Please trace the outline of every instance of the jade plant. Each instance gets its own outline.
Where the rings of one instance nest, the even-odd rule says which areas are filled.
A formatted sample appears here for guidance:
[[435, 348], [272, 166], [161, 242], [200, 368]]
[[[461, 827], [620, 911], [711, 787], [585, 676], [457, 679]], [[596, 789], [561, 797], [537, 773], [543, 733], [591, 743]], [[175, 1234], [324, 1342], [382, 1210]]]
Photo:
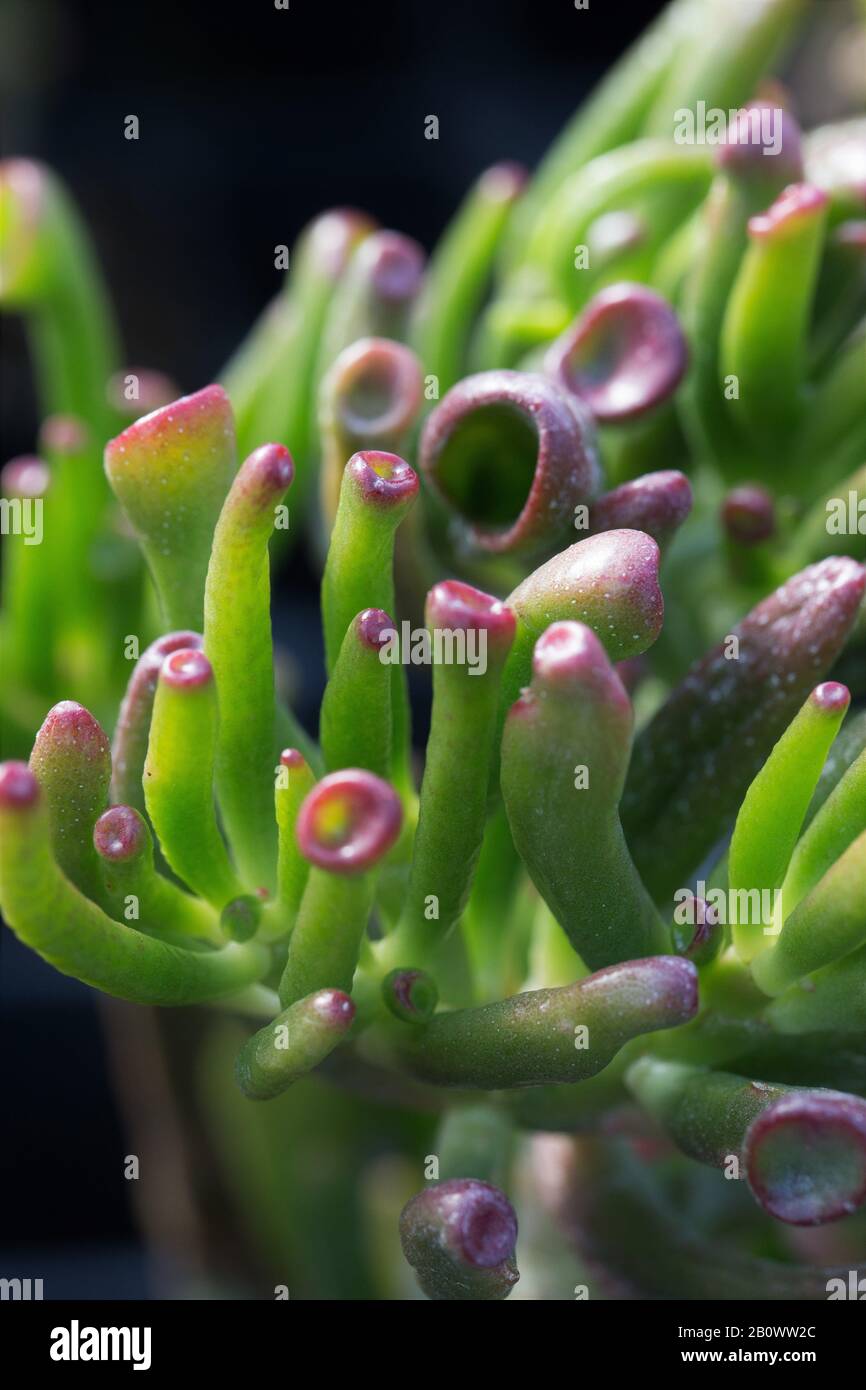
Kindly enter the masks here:
[[[392, 1230], [430, 1299], [505, 1299], [517, 1285], [527, 1135], [581, 1136], [564, 1167], [563, 1224], [620, 1290], [822, 1297], [833, 1268], [863, 1257], [866, 1146], [866, 714], [863, 710], [866, 279], [862, 122], [801, 135], [787, 95], [759, 83], [808, 6], [775, 0], [723, 17], [705, 0], [676, 0], [566, 130], [533, 179], [506, 163], [484, 173], [433, 254], [353, 209], [327, 212], [304, 232], [283, 287], [216, 383], [182, 397], [157, 373], [120, 368], [108, 302], [76, 212], [50, 172], [21, 159], [5, 168], [3, 300], [28, 316], [45, 419], [36, 456], [10, 461], [2, 475], [9, 516], [44, 514], [45, 549], [23, 527], [4, 538], [5, 745], [30, 754], [0, 767], [0, 907], [15, 933], [61, 972], [136, 1005], [198, 1006], [202, 1029], [217, 1010], [245, 1032], [218, 1084], [267, 1107], [307, 1076], [438, 1122], [432, 1166]], [[287, 701], [272, 638], [271, 575], [301, 534], [319, 562], [326, 683], [316, 731], [303, 728]], [[699, 101], [733, 111], [717, 144], [672, 140], [675, 118]], [[430, 666], [432, 705], [425, 749], [417, 747], [407, 670]], [[677, 1225], [677, 1192], [709, 1228], [704, 1246]], [[664, 1268], [648, 1266], [665, 1204], [672, 1207]], [[738, 1250], [712, 1253], [730, 1208]], [[784, 1233], [829, 1226], [810, 1248]], [[693, 1188], [699, 1164], [719, 1169], [712, 1187]], [[551, 1201], [555, 1163], [537, 1181]]]

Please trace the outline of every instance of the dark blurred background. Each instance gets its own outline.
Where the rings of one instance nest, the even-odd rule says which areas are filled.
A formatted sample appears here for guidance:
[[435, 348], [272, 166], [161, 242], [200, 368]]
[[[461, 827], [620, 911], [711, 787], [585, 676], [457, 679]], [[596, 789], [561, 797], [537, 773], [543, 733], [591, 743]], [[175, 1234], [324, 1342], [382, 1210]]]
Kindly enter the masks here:
[[[273, 247], [293, 240], [308, 218], [331, 204], [355, 204], [431, 247], [473, 178], [487, 165], [506, 156], [534, 165], [588, 89], [662, 5], [595, 0], [583, 11], [570, 0], [363, 0], [291, 0], [287, 11], [268, 0], [234, 3], [89, 3], [85, 0], [0, 0], [0, 81], [4, 102], [3, 151], [47, 160], [63, 176], [84, 211], [117, 306], [128, 364], [161, 368], [188, 392], [211, 380], [277, 286]], [[0, 1145], [0, 1275], [44, 1278], [46, 1297], [145, 1297], [154, 1290], [121, 1165], [130, 1143], [109, 1086], [100, 1016], [91, 991], [58, 975], [3, 930], [0, 1005], [3, 1141]], [[0, 349], [3, 458], [32, 449], [37, 421], [23, 334], [15, 321], [3, 321]], [[289, 580], [315, 623], [315, 577], [298, 561]], [[140, 140], [124, 139], [124, 117], [139, 116]], [[424, 139], [424, 118], [439, 117], [440, 140]], [[307, 717], [318, 692], [306, 690]]]

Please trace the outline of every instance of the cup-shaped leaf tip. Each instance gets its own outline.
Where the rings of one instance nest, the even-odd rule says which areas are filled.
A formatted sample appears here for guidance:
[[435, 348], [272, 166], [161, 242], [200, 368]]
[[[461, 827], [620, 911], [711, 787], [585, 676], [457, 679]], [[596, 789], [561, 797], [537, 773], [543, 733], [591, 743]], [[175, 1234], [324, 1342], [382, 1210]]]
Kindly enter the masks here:
[[384, 451], [364, 450], [353, 455], [346, 466], [346, 473], [364, 501], [386, 508], [407, 503], [418, 494], [418, 476], [408, 463], [398, 456]]
[[462, 1178], [445, 1181], [431, 1186], [411, 1200], [400, 1217], [404, 1248], [411, 1247], [413, 1237], [426, 1230], [428, 1238], [438, 1238], [447, 1245], [453, 1256], [467, 1265], [479, 1269], [491, 1268], [510, 1258], [514, 1252], [518, 1231], [516, 1216], [510, 1202], [498, 1188], [479, 1180]]
[[362, 769], [343, 769], [323, 778], [306, 797], [299, 810], [296, 826], [297, 841], [303, 854], [315, 866], [333, 873], [350, 874], [363, 872], [379, 862], [396, 841], [402, 822], [402, 809], [399, 797], [391, 786], [375, 775]]
[[213, 680], [213, 669], [210, 662], [204, 652], [196, 648], [181, 648], [171, 653], [164, 661], [161, 669], [160, 678], [173, 689], [182, 690], [204, 687]]
[[419, 466], [434, 490], [455, 514], [455, 523], [469, 546], [494, 553], [527, 552], [549, 547], [572, 525], [575, 505], [590, 501], [599, 490], [601, 476], [591, 419], [581, 403], [540, 374], [494, 369], [467, 377], [451, 388], [430, 415], [421, 434]]
[[834, 1091], [793, 1092], [772, 1103], [755, 1118], [745, 1136], [744, 1149], [749, 1185], [760, 1204], [776, 1219], [795, 1225], [814, 1225], [842, 1218], [855, 1210], [866, 1198], [866, 1100]]
[[395, 442], [411, 425], [421, 404], [423, 382], [420, 365], [414, 353], [404, 344], [382, 337], [364, 337], [344, 349], [334, 361], [323, 388], [324, 398], [334, 413], [344, 434], [352, 441], [376, 443]]
[[398, 968], [388, 973], [382, 983], [382, 994], [388, 1009], [402, 1021], [416, 1023], [426, 1022], [434, 1014], [438, 1000], [438, 990], [432, 977], [422, 970], [406, 968]]
[[639, 284], [624, 282], [605, 288], [593, 298], [571, 327], [550, 347], [545, 359], [545, 369], [560, 385], [586, 403], [597, 420], [604, 423], [621, 423], [637, 418], [664, 402], [672, 395], [684, 375], [688, 361], [688, 347], [675, 311], [659, 294]]

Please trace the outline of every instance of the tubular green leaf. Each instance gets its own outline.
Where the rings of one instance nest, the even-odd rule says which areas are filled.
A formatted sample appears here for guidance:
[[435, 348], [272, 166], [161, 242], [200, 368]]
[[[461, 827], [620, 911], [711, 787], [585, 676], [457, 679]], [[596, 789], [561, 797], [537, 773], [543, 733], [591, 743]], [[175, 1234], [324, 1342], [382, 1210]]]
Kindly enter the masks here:
[[[291, 254], [291, 271], [284, 284], [282, 313], [274, 308], [272, 323], [265, 320], [254, 331], [256, 342], [250, 345], [252, 358], [237, 364], [251, 404], [244, 411], [244, 433], [238, 437], [243, 457], [267, 438], [287, 444], [300, 467], [294, 503], [299, 509], [305, 501], [314, 476], [312, 453], [316, 367], [320, 340], [330, 303], [356, 247], [373, 229], [373, 223], [365, 214], [351, 209], [335, 209], [322, 214], [305, 228]], [[258, 387], [251, 384], [258, 376]]]
[[[322, 583], [321, 598], [327, 672], [332, 673], [346, 632], [357, 614], [368, 607], [395, 613], [394, 556], [396, 531], [416, 499], [419, 484], [416, 472], [397, 455], [376, 451], [365, 451], [352, 456], [344, 470], [337, 513], [331, 535]], [[405, 669], [399, 662], [391, 667], [392, 754], [395, 780], [404, 792], [411, 788], [411, 725]]]
[[775, 1030], [787, 1036], [818, 1032], [839, 1033], [862, 1033], [866, 1028], [866, 948], [860, 948], [826, 966], [780, 995], [765, 1011], [765, 1018]]
[[424, 377], [436, 376], [440, 397], [459, 379], [465, 366], [467, 326], [474, 321], [483, 298], [494, 257], [525, 179], [524, 171], [517, 165], [503, 163], [489, 168], [478, 179], [437, 244], [430, 263], [424, 288], [414, 314], [411, 342], [421, 361]]
[[751, 781], [807, 695], [839, 654], [856, 616], [866, 585], [866, 570], [848, 558], [836, 558], [805, 569], [762, 602], [718, 646], [697, 662], [636, 740], [621, 810], [623, 826], [636, 866], [656, 902], [661, 902], [686, 882], [732, 822]]
[[116, 329], [109, 299], [84, 226], [64, 187], [44, 165], [25, 159], [9, 159], [0, 166], [0, 224], [4, 233], [3, 265], [0, 274], [0, 301], [4, 308], [19, 309], [27, 316], [35, 363], [42, 417], [68, 413], [85, 421], [95, 438], [101, 442], [111, 430], [111, 416], [105, 390], [119, 357]]
[[330, 771], [358, 766], [386, 779], [389, 775], [391, 759], [391, 671], [388, 663], [382, 659], [388, 642], [396, 642], [397, 635], [391, 619], [383, 610], [367, 609], [357, 615], [347, 630], [323, 697], [320, 718], [320, 741], [326, 769]]
[[672, 1061], [665, 1061], [646, 1055], [634, 1062], [626, 1074], [626, 1084], [637, 1100], [661, 1125], [682, 1152], [699, 1162], [724, 1169], [732, 1159], [741, 1162], [745, 1135], [753, 1119], [781, 1096], [790, 1092], [789, 1087], [748, 1080], [743, 1077]]
[[158, 638], [143, 652], [132, 671], [121, 706], [112, 744], [112, 768], [111, 797], [113, 802], [131, 806], [141, 812], [145, 810], [143, 777], [154, 699], [160, 670], [166, 657], [176, 650], [200, 648], [202, 640], [200, 635], [191, 631], [181, 631]]
[[778, 440], [779, 434], [790, 434], [805, 406], [804, 389], [808, 355], [808, 329], [826, 218], [827, 196], [811, 185], [797, 184], [786, 189], [767, 212], [748, 221], [750, 242], [732, 287], [721, 331], [720, 364], [723, 379], [737, 379], [739, 393], [729, 403], [757, 444]]
[[866, 827], [866, 751], [861, 751], [844, 773], [810, 823], [796, 846], [782, 888], [784, 917], [788, 916]]
[[203, 651], [182, 649], [167, 657], [161, 668], [154, 703], [144, 774], [145, 806], [169, 865], [191, 888], [219, 909], [245, 890], [235, 874], [217, 825], [213, 791], [213, 764], [217, 740], [218, 708], [212, 668]]
[[495, 729], [499, 679], [514, 635], [514, 615], [502, 602], [456, 580], [434, 586], [427, 598], [425, 616], [433, 665], [433, 707], [407, 897], [399, 928], [385, 943], [382, 956], [390, 966], [424, 963], [425, 955], [445, 941], [465, 907], [484, 833], [490, 763]]
[[845, 851], [795, 909], [784, 925], [776, 941], [752, 961], [752, 973], [760, 988], [770, 995], [780, 995], [791, 985], [854, 950], [866, 941], [866, 830]]
[[236, 1061], [235, 1075], [241, 1089], [249, 1099], [265, 1100], [280, 1094], [296, 1081], [310, 1072], [324, 1060], [342, 1040], [354, 1017], [355, 1007], [348, 995], [336, 989], [323, 989], [296, 1002], [251, 1037], [244, 1045]]
[[866, 1198], [866, 1101], [832, 1090], [795, 1088], [657, 1060], [648, 1056], [637, 1061], [627, 1072], [627, 1085], [687, 1156], [725, 1170], [728, 1175], [747, 1177], [754, 1198], [776, 1219], [799, 1225], [816, 1225], [848, 1215]]
[[241, 873], [251, 885], [274, 889], [277, 849], [272, 797], [274, 756], [276, 745], [274, 679], [270, 610], [270, 578], [268, 543], [274, 527], [276, 510], [293, 478], [293, 463], [287, 450], [281, 445], [265, 444], [248, 457], [236, 476], [216, 526], [205, 588], [204, 648], [214, 672], [219, 699], [220, 715], [216, 752], [216, 786], [223, 822]]
[[152, 835], [144, 818], [134, 807], [115, 804], [98, 819], [93, 832], [94, 846], [99, 856], [107, 901], [116, 919], [126, 918], [126, 910], [134, 898], [136, 915], [128, 919], [131, 926], [183, 944], [186, 937], [218, 947], [226, 945], [214, 910], [201, 900], [186, 893], [155, 870]]
[[654, 101], [643, 129], [665, 136], [671, 135], [680, 111], [703, 100], [706, 109], [719, 107], [726, 111], [740, 107], [751, 98], [760, 79], [779, 57], [780, 52], [790, 41], [806, 8], [806, 0], [768, 0], [720, 8], [700, 1], [683, 15], [682, 45]]
[[642, 128], [649, 108], [671, 66], [677, 61], [680, 42], [693, 26], [692, 15], [697, 13], [696, 0], [674, 0], [607, 74], [555, 140], [532, 179], [517, 208], [503, 246], [502, 261], [505, 270], [521, 259], [533, 225], [564, 181], [597, 156], [636, 138]]
[[138, 420], [105, 447], [105, 467], [111, 486], [138, 536], [158, 591], [166, 626], [201, 631], [204, 589], [214, 528], [236, 470], [234, 426], [229, 400], [220, 387], [210, 386]]
[[[630, 756], [633, 720], [630, 701], [598, 638], [584, 625], [570, 622], [553, 624], [535, 646], [532, 681], [506, 719], [502, 750], [502, 790], [514, 841], [534, 881], [581, 958], [593, 970], [627, 959], [671, 950], [669, 938], [633, 866], [619, 822], [618, 807]], [[580, 872], [575, 872], [575, 846], [580, 850]]]
[[29, 764], [39, 781], [46, 803], [54, 855], [62, 872], [84, 895], [99, 901], [102, 894], [101, 872], [92, 839], [93, 826], [106, 807], [111, 773], [111, 756], [108, 740], [100, 725], [84, 707], [72, 701], [64, 701], [52, 708], [37, 734]]
[[433, 1301], [498, 1301], [506, 1299], [519, 1278], [514, 1257], [518, 1221], [504, 1193], [487, 1183], [463, 1177], [429, 1185], [409, 1202], [400, 1216], [400, 1236], [405, 1259], [414, 1268], [421, 1290]]
[[670, 205], [681, 206], [676, 221], [680, 221], [700, 200], [709, 185], [712, 169], [706, 149], [672, 145], [669, 140], [640, 140], [596, 158], [565, 182], [537, 221], [526, 254], [526, 261], [543, 268], [551, 286], [576, 310], [584, 300], [583, 272], [575, 267], [576, 248], [587, 244], [590, 227], [606, 212], [627, 207], [650, 191], [656, 196], [663, 189]]
[[289, 943], [289, 954], [279, 986], [280, 1001], [286, 1007], [331, 981], [337, 989], [350, 991], [374, 897], [374, 880], [372, 874], [357, 874], [350, 877], [339, 876], [313, 866], [310, 870]]
[[322, 380], [339, 354], [357, 340], [372, 337], [406, 342], [413, 308], [423, 282], [426, 255], [418, 243], [398, 232], [387, 230], [373, 232], [358, 244], [330, 302], [319, 349], [317, 380]]
[[[827, 754], [848, 708], [851, 693], [836, 681], [817, 685], [777, 743], [747, 791], [736, 821], [729, 851], [729, 885], [732, 890], [776, 890], [781, 886]], [[761, 923], [736, 923], [732, 932], [739, 956], [747, 960], [768, 943]]]
[[596, 633], [613, 662], [643, 653], [656, 639], [662, 627], [664, 605], [658, 582], [659, 548], [655, 540], [640, 531], [610, 530], [576, 543], [533, 571], [510, 595], [507, 602], [518, 618], [514, 642], [502, 677], [492, 773], [494, 788], [498, 780], [500, 743], [506, 715], [531, 676], [534, 644], [553, 622], [572, 620], [583, 622]]
[[394, 611], [393, 555], [395, 531], [417, 497], [418, 477], [408, 464], [394, 454], [371, 451], [357, 454], [346, 463], [337, 515], [331, 537], [322, 585], [322, 608], [328, 672], [334, 667], [345, 635], [355, 615], [365, 608], [378, 608], [390, 613]]
[[659, 956], [610, 967], [565, 987], [530, 992], [478, 1008], [439, 1014], [424, 1028], [404, 1029], [394, 1042], [405, 1065], [420, 1079], [442, 1086], [489, 1089], [581, 1081], [602, 1071], [630, 1038], [681, 1025], [694, 1015], [697, 1007], [697, 974], [694, 965], [678, 957]]
[[326, 534], [330, 532], [338, 509], [346, 464], [353, 454], [371, 451], [400, 453], [418, 414], [422, 397], [421, 367], [414, 353], [403, 344], [384, 338], [366, 337], [353, 342], [338, 355], [323, 379], [318, 397], [319, 419], [322, 441], [320, 500], [323, 526]]
[[114, 921], [66, 880], [52, 856], [47, 809], [35, 778], [23, 764], [6, 764], [0, 781], [0, 899], [6, 919], [21, 939], [59, 970], [116, 997], [140, 1003], [170, 1005], [196, 1003], [229, 995], [264, 976], [268, 966], [268, 954], [256, 945], [230, 946], [215, 952], [190, 951], [158, 941]]
[[365, 770], [349, 769], [326, 776], [304, 799], [295, 825], [299, 848], [312, 865], [289, 944], [288, 956], [278, 991], [284, 1008], [316, 990], [327, 987], [350, 990], [374, 896], [375, 879], [372, 872], [398, 838], [403, 812], [396, 792], [387, 783]]
[[313, 774], [302, 753], [298, 749], [288, 748], [281, 753], [276, 773], [274, 796], [275, 818], [278, 830], [277, 890], [275, 900], [264, 907], [264, 925], [259, 939], [270, 940], [292, 931], [307, 878], [309, 866], [298, 846], [295, 829], [299, 808], [315, 783]]

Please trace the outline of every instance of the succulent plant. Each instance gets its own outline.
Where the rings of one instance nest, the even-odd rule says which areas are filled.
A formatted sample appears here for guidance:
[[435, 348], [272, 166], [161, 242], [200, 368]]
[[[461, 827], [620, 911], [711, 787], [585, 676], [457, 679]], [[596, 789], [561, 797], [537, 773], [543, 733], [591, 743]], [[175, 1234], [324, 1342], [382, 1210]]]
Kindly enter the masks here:
[[[10, 256], [3, 296], [26, 313], [44, 351], [42, 455], [6, 465], [4, 495], [46, 501], [46, 531], [65, 518], [55, 550], [4, 543], [7, 744], [19, 747], [46, 700], [65, 695], [42, 720], [29, 758], [0, 767], [0, 907], [15, 933], [61, 972], [137, 1005], [213, 1005], [247, 1030], [224, 1086], [269, 1103], [316, 1068], [346, 1089], [440, 1117], [435, 1173], [401, 1213], [400, 1241], [430, 1299], [504, 1299], [517, 1283], [516, 1149], [531, 1134], [585, 1136], [565, 1204], [587, 1250], [627, 1286], [645, 1286], [655, 1218], [636, 1178], [624, 1179], [636, 1211], [632, 1241], [609, 1212], [620, 1163], [639, 1163], [663, 1194], [702, 1163], [743, 1181], [757, 1207], [741, 1221], [743, 1251], [770, 1248], [780, 1289], [801, 1277], [800, 1249], [777, 1232], [856, 1217], [866, 1198], [866, 729], [863, 670], [866, 525], [834, 531], [826, 523], [837, 492], [858, 519], [865, 464], [862, 183], [825, 155], [832, 132], [803, 139], [787, 110], [776, 150], [731, 132], [715, 152], [665, 139], [670, 113], [697, 98], [740, 109], [745, 131], [758, 79], [803, 7], [772, 0], [720, 28], [716, 6], [678, 0], [569, 128], [533, 181], [506, 164], [483, 175], [428, 264], [417, 244], [349, 209], [327, 213], [305, 232], [289, 280], [220, 380], [125, 423], [104, 390], [116, 363], [105, 300], [74, 211], [48, 171], [18, 160], [5, 170]], [[269, 576], [300, 530], [322, 562], [321, 605], [327, 680], [316, 738], [292, 714], [275, 671]], [[432, 708], [421, 776], [411, 731], [408, 666], [432, 667]], [[677, 1234], [659, 1281], [666, 1292], [687, 1286], [696, 1254]], [[117, 646], [136, 658], [117, 712]], [[753, 1271], [740, 1274], [749, 1297], [777, 1296]], [[740, 1201], [720, 1176], [705, 1209]], [[574, 245], [587, 242], [587, 269], [575, 269]]]

